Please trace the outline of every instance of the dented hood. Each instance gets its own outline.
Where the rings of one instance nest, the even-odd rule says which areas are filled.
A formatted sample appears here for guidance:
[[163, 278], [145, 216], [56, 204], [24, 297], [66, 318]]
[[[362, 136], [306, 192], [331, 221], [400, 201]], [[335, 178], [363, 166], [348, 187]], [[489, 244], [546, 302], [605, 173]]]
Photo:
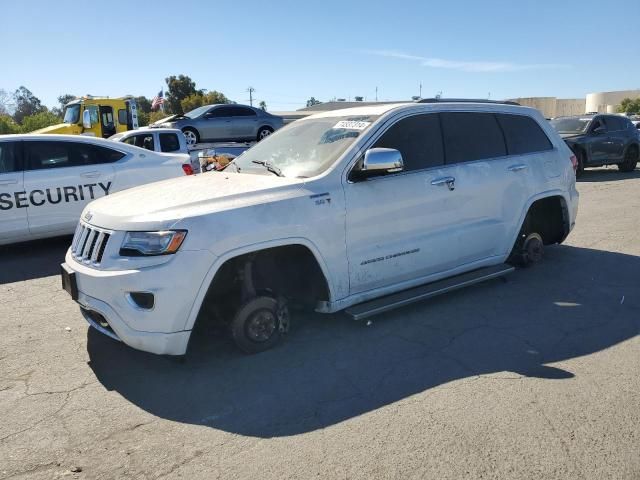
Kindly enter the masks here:
[[103, 197], [89, 204], [81, 215], [83, 219], [96, 226], [116, 230], [153, 230], [170, 228], [182, 219], [253, 205], [282, 200], [303, 194], [304, 179], [278, 177], [272, 174], [266, 175], [239, 173], [216, 172], [182, 177], [144, 185]]

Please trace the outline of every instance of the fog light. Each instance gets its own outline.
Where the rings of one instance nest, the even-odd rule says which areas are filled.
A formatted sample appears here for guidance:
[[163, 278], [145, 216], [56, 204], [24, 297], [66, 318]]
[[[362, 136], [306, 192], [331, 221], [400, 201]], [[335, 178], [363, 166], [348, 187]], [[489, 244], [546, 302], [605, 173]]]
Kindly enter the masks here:
[[130, 292], [129, 296], [131, 300], [137, 307], [148, 310], [154, 308], [154, 294], [147, 292]]

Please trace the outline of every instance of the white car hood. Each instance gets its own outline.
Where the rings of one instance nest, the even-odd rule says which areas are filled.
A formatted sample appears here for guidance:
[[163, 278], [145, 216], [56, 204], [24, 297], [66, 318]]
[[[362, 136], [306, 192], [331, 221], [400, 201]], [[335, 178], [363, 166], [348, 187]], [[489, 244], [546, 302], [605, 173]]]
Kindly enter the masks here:
[[214, 172], [204, 174], [177, 178], [144, 185], [106, 196], [90, 203], [83, 212], [82, 219], [95, 226], [116, 230], [150, 230], [170, 228], [182, 219], [225, 210], [291, 198], [305, 194], [304, 179], [278, 177], [270, 174], [265, 175], [238, 173]]

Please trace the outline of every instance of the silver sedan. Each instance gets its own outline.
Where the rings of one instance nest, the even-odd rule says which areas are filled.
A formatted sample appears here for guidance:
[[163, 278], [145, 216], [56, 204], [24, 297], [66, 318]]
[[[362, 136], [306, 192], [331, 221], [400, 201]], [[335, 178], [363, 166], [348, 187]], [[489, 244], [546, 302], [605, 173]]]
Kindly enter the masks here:
[[201, 142], [232, 141], [259, 141], [283, 126], [283, 119], [260, 109], [244, 105], [230, 104], [216, 104], [203, 106], [181, 115], [174, 115], [153, 124], [149, 127], [177, 128], [183, 131], [189, 146]]

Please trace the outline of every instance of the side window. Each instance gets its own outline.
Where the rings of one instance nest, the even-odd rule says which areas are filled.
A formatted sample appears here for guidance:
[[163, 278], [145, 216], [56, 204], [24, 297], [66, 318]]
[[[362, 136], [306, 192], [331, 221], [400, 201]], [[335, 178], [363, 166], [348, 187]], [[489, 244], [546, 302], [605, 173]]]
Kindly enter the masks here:
[[624, 130], [626, 127], [623, 117], [607, 116], [609, 117], [604, 117], [605, 125], [606, 123], [607, 131], [611, 132], [616, 131]]
[[104, 147], [96, 145], [80, 143], [70, 143], [70, 155], [73, 166], [80, 166], [110, 163], [114, 162], [125, 156], [123, 153]]
[[55, 168], [72, 166], [69, 155], [69, 142], [35, 141], [24, 142], [24, 153], [26, 161], [27, 170], [33, 170]]
[[505, 156], [507, 152], [503, 134], [494, 114], [474, 112], [445, 112], [441, 114], [446, 159], [446, 163], [450, 164]]
[[94, 125], [99, 123], [98, 107], [95, 105], [89, 105], [85, 106], [85, 110], [88, 110], [90, 113], [90, 120], [93, 126]]
[[102, 111], [102, 125], [106, 125], [113, 124], [114, 122], [113, 115], [113, 111], [111, 107], [108, 107]]
[[16, 148], [17, 144], [16, 142], [0, 142], [0, 174], [16, 172], [20, 170], [18, 163]]
[[133, 135], [125, 140], [123, 142], [128, 144], [147, 149], [153, 151], [154, 149], [154, 141], [153, 134], [142, 134], [138, 135]]
[[179, 140], [177, 135], [173, 133], [160, 133], [160, 146], [162, 152], [171, 152], [179, 150], [180, 148]]
[[126, 109], [119, 109], [118, 112], [118, 123], [121, 125], [127, 125], [128, 121], [128, 117]]
[[232, 116], [239, 117], [241, 117], [256, 116], [256, 112], [253, 110], [249, 108], [243, 107], [232, 107], [233, 111]]
[[222, 117], [228, 117], [233, 116], [233, 107], [218, 107], [209, 112], [207, 116], [215, 118]]
[[421, 114], [402, 119], [392, 126], [374, 143], [373, 148], [392, 148], [400, 151], [403, 158], [405, 171], [410, 171], [444, 165], [444, 158], [440, 122], [437, 114]]
[[539, 125], [533, 118], [523, 115], [501, 114], [497, 114], [498, 121], [503, 130], [507, 146], [507, 151], [509, 155], [517, 155], [549, 150], [554, 148], [547, 136]]

